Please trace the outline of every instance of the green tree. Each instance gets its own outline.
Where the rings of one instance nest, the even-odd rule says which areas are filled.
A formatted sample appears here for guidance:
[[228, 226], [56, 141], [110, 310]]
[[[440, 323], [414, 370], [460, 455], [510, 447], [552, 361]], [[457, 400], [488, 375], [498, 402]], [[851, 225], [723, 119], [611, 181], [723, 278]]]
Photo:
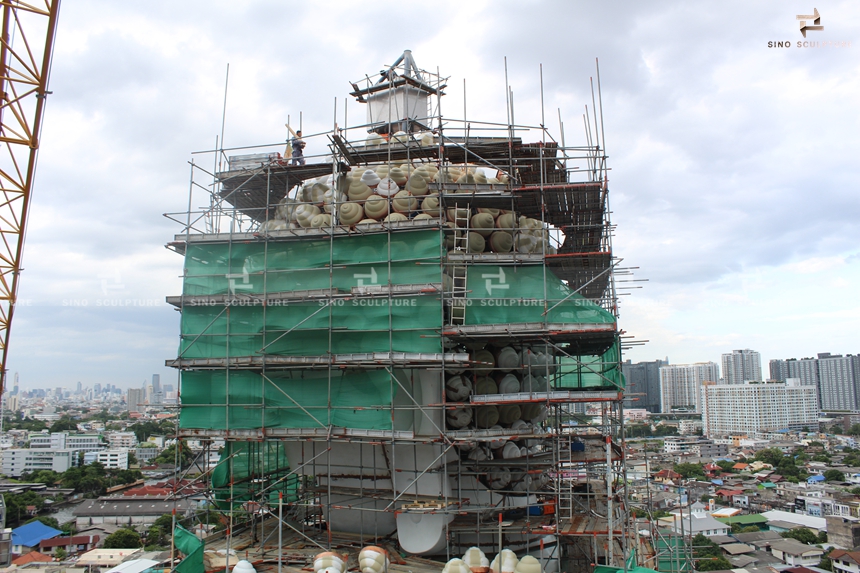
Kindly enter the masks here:
[[53, 424], [50, 428], [50, 433], [69, 431], [77, 431], [77, 424], [68, 416], [63, 416]]
[[135, 531], [131, 529], [120, 529], [106, 537], [104, 547], [106, 549], [139, 548], [141, 545], [141, 539], [139, 534]]
[[65, 560], [68, 556], [67, 551], [61, 547], [58, 547], [54, 552], [54, 556], [57, 560], [61, 562]]
[[693, 551], [693, 556], [698, 559], [707, 558], [716, 558], [722, 556], [719, 546], [703, 534], [700, 533], [692, 538], [691, 543]]
[[734, 472], [733, 467], [735, 464], [735, 462], [724, 460], [720, 460], [715, 463], [724, 471], [729, 472]]
[[830, 469], [823, 473], [825, 480], [829, 482], [832, 481], [844, 481], [845, 479], [844, 473], [838, 470], [834, 469]]
[[31, 491], [20, 494], [3, 493], [3, 497], [7, 510], [7, 526], [13, 521], [17, 523], [26, 518], [28, 506], [35, 506], [38, 512], [44, 507], [44, 498]]
[[31, 474], [23, 475], [21, 480], [34, 483], [41, 483], [49, 486], [53, 486], [59, 483], [61, 478], [61, 474], [50, 470], [38, 470]]
[[164, 514], [157, 519], [147, 531], [146, 538], [147, 547], [154, 546], [161, 546], [166, 544], [170, 537], [172, 530], [173, 522], [173, 518], [171, 514]]
[[792, 538], [802, 543], [812, 545], [816, 544], [818, 541], [818, 536], [809, 529], [804, 527], [799, 527], [779, 534], [785, 538]]
[[47, 526], [56, 529], [61, 529], [57, 519], [53, 517], [49, 516], [37, 516], [25, 522], [26, 523], [30, 523], [38, 521]]
[[833, 571], [832, 562], [829, 556], [834, 547], [831, 547], [826, 551], [818, 565], [819, 568], [829, 571]]
[[765, 448], [756, 453], [755, 459], [771, 465], [777, 467], [784, 457], [782, 451], [777, 448]]
[[716, 558], [705, 558], [697, 560], [694, 568], [699, 571], [706, 571], [729, 570], [733, 568], [733, 565], [724, 557], [721, 556]]
[[[174, 464], [176, 460], [176, 454], [177, 444], [175, 443], [166, 448], [154, 459], [154, 463], [159, 464]], [[185, 467], [191, 463], [192, 455], [190, 450], [184, 440], [179, 440], [180, 464], [181, 467]]]
[[678, 473], [686, 479], [698, 476], [704, 477], [704, 472], [702, 464], [688, 463], [680, 463], [673, 466], [674, 471]]
[[758, 527], [754, 525], [749, 525], [751, 526], [742, 527], [740, 531], [740, 533], [756, 533], [761, 531], [762, 530]]

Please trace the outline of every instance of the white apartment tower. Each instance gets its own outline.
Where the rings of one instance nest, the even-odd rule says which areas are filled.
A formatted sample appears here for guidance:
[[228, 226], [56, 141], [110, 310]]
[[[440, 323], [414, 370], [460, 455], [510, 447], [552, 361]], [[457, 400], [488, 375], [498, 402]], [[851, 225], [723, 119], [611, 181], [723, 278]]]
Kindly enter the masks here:
[[719, 382], [719, 366], [713, 362], [702, 363], [663, 366], [659, 368], [660, 376], [660, 386], [661, 412], [681, 411], [700, 412], [701, 402], [701, 390], [703, 382]]
[[760, 353], [749, 349], [734, 350], [730, 353], [722, 354], [722, 362], [723, 380], [725, 384], [741, 384], [748, 381], [762, 381], [761, 362]]
[[818, 401], [815, 387], [801, 384], [794, 379], [784, 383], [705, 384], [703, 388], [703, 404], [702, 409], [704, 434], [710, 438], [739, 434], [751, 435], [762, 432], [768, 432], [788, 429], [799, 430], [805, 426], [813, 429], [818, 427]]
[[860, 409], [860, 356], [851, 356], [832, 355], [819, 353], [818, 364], [819, 395], [822, 410], [839, 410], [850, 411]]

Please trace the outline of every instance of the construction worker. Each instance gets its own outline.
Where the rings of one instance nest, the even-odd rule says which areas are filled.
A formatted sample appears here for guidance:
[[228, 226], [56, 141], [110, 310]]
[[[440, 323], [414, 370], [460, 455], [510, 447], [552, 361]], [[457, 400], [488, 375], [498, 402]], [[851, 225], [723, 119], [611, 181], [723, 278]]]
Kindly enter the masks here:
[[290, 141], [290, 145], [292, 149], [292, 158], [291, 165], [304, 165], [307, 164], [303, 155], [303, 150], [306, 145], [306, 143], [301, 139], [302, 133], [301, 129], [293, 133], [294, 137]]

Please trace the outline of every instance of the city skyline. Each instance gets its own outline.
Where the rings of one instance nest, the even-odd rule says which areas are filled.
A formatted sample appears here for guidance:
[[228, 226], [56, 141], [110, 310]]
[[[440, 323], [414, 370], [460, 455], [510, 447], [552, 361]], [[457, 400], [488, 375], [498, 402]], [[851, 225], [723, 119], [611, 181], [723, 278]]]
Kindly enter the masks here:
[[[624, 352], [634, 362], [667, 357], [677, 363], [717, 360], [721, 353], [738, 348], [756, 348], [765, 364], [772, 358], [852, 353], [860, 305], [852, 295], [860, 279], [858, 196], [860, 131], [854, 105], [860, 78], [855, 72], [860, 6], [845, 1], [818, 7], [828, 25], [819, 38], [854, 41], [851, 49], [768, 49], [768, 40], [797, 36], [796, 7], [783, 4], [748, 5], [737, 2], [693, 6], [679, 1], [652, 5], [551, 4], [555, 17], [547, 23], [531, 16], [547, 4], [442, 2], [431, 14], [417, 6], [380, 2], [334, 26], [329, 5], [264, 2], [166, 5], [109, 4], [81, 0], [61, 9], [17, 307], [11, 332], [8, 371], [21, 373], [21, 387], [105, 383], [128, 387], [156, 372], [165, 381], [177, 377], [163, 362], [176, 356], [179, 316], [164, 300], [181, 292], [182, 258], [163, 248], [182, 227], [162, 215], [187, 209], [188, 164], [194, 150], [211, 149], [223, 132], [225, 147], [285, 142], [287, 117], [296, 123], [301, 112], [306, 134], [325, 131], [342, 118], [349, 79], [391, 63], [405, 49], [411, 49], [418, 64], [450, 77], [442, 113], [478, 121], [506, 116], [505, 71], [516, 98], [517, 124], [546, 124], [557, 139], [561, 119], [568, 146], [583, 141], [582, 118], [598, 56], [615, 232], [612, 250], [648, 284], [620, 300], [620, 327], [646, 344]], [[408, 23], [426, 33], [403, 38], [379, 33]], [[364, 110], [351, 100], [346, 107], [350, 118], [360, 117]], [[308, 154], [326, 152], [325, 144], [310, 140]], [[300, 57], [291, 55], [294, 44], [308, 45]], [[585, 24], [579, 34], [568, 33], [573, 22]], [[228, 62], [230, 71], [226, 102], [224, 89]]]

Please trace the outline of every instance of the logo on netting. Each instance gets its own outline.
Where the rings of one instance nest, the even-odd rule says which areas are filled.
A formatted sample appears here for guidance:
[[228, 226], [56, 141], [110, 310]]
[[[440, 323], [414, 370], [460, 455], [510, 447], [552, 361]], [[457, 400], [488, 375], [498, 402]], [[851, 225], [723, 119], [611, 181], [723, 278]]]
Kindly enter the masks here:
[[[371, 266], [370, 273], [364, 274], [355, 273], [354, 277], [357, 281], [357, 286], [364, 286], [377, 285], [378, 276], [374, 268]], [[365, 279], [369, 279], [369, 283], [364, 283]]]
[[[503, 268], [500, 267], [497, 274], [482, 274], [481, 276], [485, 281], [486, 290], [491, 297], [494, 290], [506, 290], [510, 288], [510, 285], [506, 283], [506, 277]], [[493, 278], [498, 279], [498, 283], [493, 282]]]
[[[239, 291], [245, 291], [253, 289], [253, 286], [250, 282], [250, 274], [246, 271], [244, 269], [242, 273], [234, 274], [227, 274], [226, 277], [228, 280], [228, 287], [230, 295], [235, 295]], [[240, 278], [242, 282], [238, 282]]]

